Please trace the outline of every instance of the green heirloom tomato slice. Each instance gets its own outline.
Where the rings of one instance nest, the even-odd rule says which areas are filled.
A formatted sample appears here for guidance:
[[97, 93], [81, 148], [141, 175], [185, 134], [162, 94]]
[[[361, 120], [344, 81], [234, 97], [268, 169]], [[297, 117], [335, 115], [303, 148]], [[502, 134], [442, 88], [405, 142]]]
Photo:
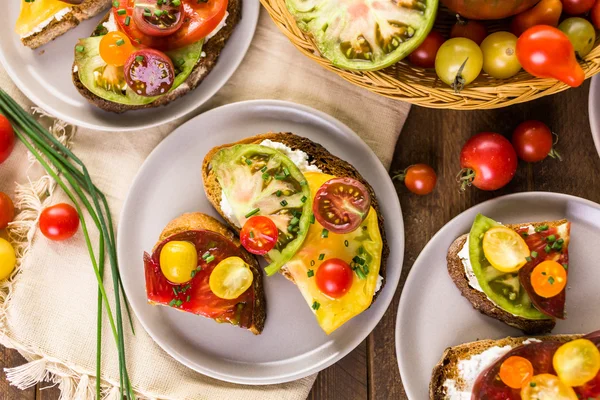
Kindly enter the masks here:
[[514, 315], [534, 320], [548, 319], [550, 318], [535, 308], [527, 292], [520, 282], [519, 276], [519, 272], [507, 273], [498, 270], [489, 263], [484, 254], [483, 247], [483, 239], [485, 232], [494, 227], [502, 225], [495, 221], [478, 213], [471, 229], [469, 237], [469, 255], [472, 268], [480, 286], [485, 294], [498, 306], [504, 310]]
[[438, 0], [286, 0], [287, 7], [296, 20], [299, 27], [313, 36], [321, 53], [336, 66], [351, 70], [377, 70], [392, 65], [405, 57], [420, 45], [432, 28], [438, 4]]
[[303, 174], [289, 158], [277, 150], [264, 146], [252, 145], [237, 145], [220, 151], [212, 158], [211, 165], [231, 209], [234, 218], [239, 227], [243, 227], [248, 219], [256, 215], [266, 216], [273, 221], [278, 231], [278, 239], [274, 248], [266, 254], [272, 263], [265, 268], [267, 275], [273, 275], [288, 261], [293, 257], [305, 240], [310, 223], [312, 206], [312, 198], [308, 184]]

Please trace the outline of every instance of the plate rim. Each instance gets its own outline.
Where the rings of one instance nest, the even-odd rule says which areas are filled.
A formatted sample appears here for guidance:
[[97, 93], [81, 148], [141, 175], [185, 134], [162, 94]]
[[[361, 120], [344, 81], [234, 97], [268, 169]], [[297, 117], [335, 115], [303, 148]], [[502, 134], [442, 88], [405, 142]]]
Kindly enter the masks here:
[[598, 154], [600, 157], [600, 115], [598, 115], [600, 112], [597, 108], [592, 105], [597, 105], [600, 100], [600, 76], [596, 76], [592, 78], [589, 91], [588, 102], [588, 106], [589, 122], [593, 140]]
[[[13, 83], [34, 105], [39, 107], [49, 114], [59, 119], [75, 126], [104, 132], [129, 132], [155, 128], [169, 123], [189, 115], [205, 104], [213, 98], [217, 92], [223, 88], [238, 69], [247, 54], [254, 39], [257, 29], [261, 11], [260, 3], [255, 0], [243, 0], [251, 5], [249, 7], [255, 6], [256, 10], [255, 17], [250, 30], [244, 37], [247, 37], [242, 56], [232, 63], [233, 67], [222, 75], [219, 83], [213, 89], [208, 91], [205, 99], [199, 102], [186, 112], [177, 112], [177, 107], [171, 107], [173, 111], [167, 118], [146, 124], [128, 127], [118, 126], [110, 126], [91, 124], [84, 120], [79, 120], [72, 118], [68, 115], [58, 111], [49, 103], [42, 102], [38, 96], [19, 78], [3, 51], [0, 51], [0, 62]], [[115, 114], [125, 118], [124, 114]], [[171, 105], [168, 104], [160, 107], [168, 107]], [[198, 89], [202, 82], [194, 89]], [[211, 70], [205, 78], [210, 75]], [[59, 36], [56, 40], [61, 40]], [[35, 49], [31, 51], [36, 51], [40, 49]], [[97, 15], [101, 15], [102, 11]]]
[[[131, 308], [144, 329], [156, 344], [172, 358], [186, 367], [204, 375], [223, 381], [238, 384], [254, 386], [259, 385], [270, 385], [291, 382], [321, 371], [334, 364], [354, 350], [363, 341], [367, 338], [381, 321], [392, 303], [399, 283], [404, 265], [405, 238], [404, 221], [399, 198], [396, 194], [396, 200], [390, 203], [399, 219], [396, 225], [399, 233], [401, 232], [397, 248], [399, 260], [399, 272], [397, 280], [387, 280], [383, 290], [391, 291], [388, 302], [371, 330], [358, 340], [354, 340], [348, 347], [334, 356], [323, 360], [309, 368], [283, 377], [257, 379], [245, 377], [236, 377], [229, 374], [219, 374], [210, 369], [195, 365], [190, 365], [187, 358], [170, 349], [152, 332], [148, 328], [146, 323], [139, 317], [135, 306], [131, 303]], [[291, 111], [308, 113], [337, 128], [351, 136], [376, 163], [376, 168], [381, 170], [384, 177], [383, 181], [395, 194], [397, 192], [387, 170], [374, 152], [358, 134], [344, 123], [324, 112], [305, 105], [284, 100], [264, 99], [256, 99], [230, 103], [207, 111], [192, 118], [176, 128], [155, 147], [143, 162], [131, 184], [122, 206], [117, 233], [117, 257], [120, 263], [123, 258], [123, 244], [122, 223], [123, 217], [132, 205], [130, 198], [143, 170], [156, 158], [160, 147], [174, 141], [177, 133], [185, 124], [193, 124], [196, 119], [210, 118], [213, 113], [222, 112], [227, 109], [259, 107], [277, 107]], [[128, 297], [127, 286], [124, 281], [125, 291]]]
[[417, 398], [410, 383], [407, 385], [406, 375], [403, 371], [408, 367], [408, 360], [404, 360], [400, 355], [401, 339], [400, 331], [401, 329], [401, 317], [406, 311], [406, 304], [404, 287], [411, 285], [416, 278], [413, 268], [430, 248], [434, 240], [439, 236], [443, 236], [445, 233], [462, 215], [475, 209], [512, 199], [527, 198], [538, 196], [550, 198], [556, 198], [565, 202], [572, 201], [592, 207], [596, 209], [600, 210], [600, 204], [587, 199], [572, 195], [555, 192], [533, 191], [508, 194], [491, 199], [472, 206], [461, 212], [444, 225], [434, 234], [421, 251], [413, 264], [403, 287], [398, 307], [394, 335], [395, 351], [399, 370], [405, 392], [409, 399]]

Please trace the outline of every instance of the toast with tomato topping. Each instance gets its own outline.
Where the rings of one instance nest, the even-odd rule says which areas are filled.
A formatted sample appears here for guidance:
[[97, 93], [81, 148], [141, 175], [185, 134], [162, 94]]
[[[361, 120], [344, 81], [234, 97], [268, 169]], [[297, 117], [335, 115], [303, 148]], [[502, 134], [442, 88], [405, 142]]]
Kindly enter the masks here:
[[[527, 292], [521, 283], [515, 291], [517, 299], [524, 299], [523, 304], [532, 308], [532, 318], [515, 314], [503, 308], [493, 301], [481, 288], [476, 286], [473, 280], [479, 282], [478, 278], [473, 273], [470, 257], [465, 257], [464, 249], [468, 244], [469, 234], [465, 234], [456, 239], [449, 248], [447, 256], [447, 268], [450, 276], [462, 294], [472, 305], [479, 312], [521, 330], [527, 334], [541, 334], [551, 332], [556, 324], [556, 317], [564, 318], [565, 289], [555, 298], [559, 303], [560, 312], [555, 315], [549, 315], [543, 312], [535, 312], [540, 309], [530, 301], [531, 292]], [[527, 268], [532, 269], [537, 260], [554, 259], [568, 260], [568, 248], [570, 233], [570, 223], [566, 220], [504, 225], [520, 234], [525, 240], [530, 248], [532, 256], [537, 253], [537, 257], [530, 257], [523, 269]], [[557, 228], [561, 230], [561, 235], [556, 234], [562, 241], [560, 252], [551, 248], [552, 242], [537, 242], [538, 236], [542, 239], [547, 237], [547, 233], [556, 232]], [[521, 282], [519, 271], [517, 283]], [[469, 271], [466, 264], [471, 265], [471, 270]], [[568, 270], [568, 263], [563, 264]], [[545, 251], [549, 246], [550, 252]]]

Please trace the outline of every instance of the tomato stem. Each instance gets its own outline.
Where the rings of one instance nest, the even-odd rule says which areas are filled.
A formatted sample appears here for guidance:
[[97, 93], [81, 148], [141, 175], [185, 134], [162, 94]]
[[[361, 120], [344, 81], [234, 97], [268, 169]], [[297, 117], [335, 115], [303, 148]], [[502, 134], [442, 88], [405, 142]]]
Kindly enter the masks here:
[[408, 169], [413, 165], [410, 165], [403, 170], [401, 171], [397, 171], [392, 177], [393, 180], [398, 180], [402, 182], [405, 180], [407, 173]]
[[555, 136], [555, 139], [553, 145], [553, 146], [548, 154], [548, 156], [549, 156], [560, 161], [562, 161], [562, 157], [554, 147], [558, 142], [559, 138], [558, 134], [554, 132], [551, 133]]
[[464, 69], [469, 59], [469, 57], [467, 57], [459, 69], [453, 83], [452, 83], [451, 87], [454, 89], [455, 93], [460, 93], [464, 88], [466, 81], [462, 75]]
[[466, 25], [468, 22], [469, 21], [461, 16], [461, 15], [457, 13], [456, 16], [457, 21], [456, 23], [460, 25]]
[[474, 170], [470, 168], [464, 168], [459, 171], [459, 172], [456, 178], [457, 181], [460, 185], [460, 189], [461, 191], [465, 191], [467, 187], [471, 186], [473, 181], [474, 180], [476, 175]]

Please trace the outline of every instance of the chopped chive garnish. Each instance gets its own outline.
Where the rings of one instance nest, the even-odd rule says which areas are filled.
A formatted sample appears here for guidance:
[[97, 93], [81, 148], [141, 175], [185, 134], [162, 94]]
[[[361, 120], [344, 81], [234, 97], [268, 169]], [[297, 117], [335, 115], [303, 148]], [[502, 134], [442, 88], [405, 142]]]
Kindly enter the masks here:
[[283, 167], [283, 172], [285, 176], [289, 176], [290, 174], [290, 173], [287, 167]]
[[120, 6], [120, 2], [118, 1], [113, 1], [113, 5], [116, 9], [117, 8]]
[[130, 16], [127, 16], [125, 20], [125, 25], [127, 26], [131, 25], [130, 24], [131, 19]]
[[300, 221], [297, 217], [293, 217], [290, 221], [290, 225], [294, 226], [299, 224], [299, 220]]
[[538, 255], [539, 254], [535, 251], [533, 251], [532, 250], [531, 255], [532, 258], [536, 258]]
[[564, 243], [564, 239], [563, 238], [559, 238], [557, 241], [558, 244], [562, 245]]
[[546, 239], [546, 241], [551, 243], [555, 241], [556, 240], [556, 236], [554, 235], [549, 235]]
[[275, 179], [278, 180], [284, 180], [286, 179], [285, 175], [281, 175], [277, 174], [276, 176], [275, 174]]
[[268, 180], [270, 176], [269, 174], [265, 172], [265, 173], [262, 174], [262, 179], [264, 180]]
[[353, 257], [352, 261], [360, 265], [364, 265], [365, 261], [364, 259], [358, 256], [354, 256], [356, 257]]
[[362, 269], [360, 268], [356, 268], [355, 271], [357, 275], [360, 279], [365, 279], [366, 277]]
[[140, 62], [144, 61], [144, 56], [139, 55], [137, 56], [136, 57], [136, 61]]
[[315, 218], [314, 214], [311, 214], [310, 221], [311, 224], [314, 224], [315, 222]]
[[180, 58], [180, 60], [179, 58], [176, 62], [177, 66], [181, 67], [182, 66], [185, 64], [185, 60]]
[[179, 295], [178, 294], [177, 289], [174, 285], [172, 288], [172, 289], [175, 296]]
[[542, 271], [542, 275], [546, 275], [548, 274], [544, 271], [543, 273]]
[[536, 387], [536, 383], [535, 382], [531, 382], [530, 385], [530, 387]]
[[258, 208], [256, 208], [252, 210], [245, 215], [245, 218], [248, 218], [260, 212], [260, 209]]
[[116, 45], [119, 46], [121, 46], [125, 44], [125, 43], [124, 39], [120, 39], [116, 41]]
[[322, 261], [324, 259], [325, 255], [324, 253], [321, 253], [318, 258], [318, 259]]
[[249, 236], [251, 237], [249, 238], [254, 238], [255, 237], [254, 232], [255, 231], [250, 231]]
[[211, 255], [210, 251], [206, 251], [202, 256], [202, 257], [205, 261], [208, 257], [212, 256]]
[[190, 295], [187, 295], [186, 300], [186, 302], [189, 302], [190, 300]]
[[83, 52], [85, 48], [84, 47], [83, 45], [77, 45], [75, 48], [77, 52]]
[[544, 249], [545, 252], [548, 253], [551, 251], [551, 247], [548, 245], [546, 245]]
[[306, 202], [307, 198], [308, 197], [304, 196], [301, 198], [301, 202], [304, 203]]
[[126, 14], [126, 10], [124, 9], [119, 9], [117, 12], [118, 15], [122, 15]]
[[247, 165], [251, 165], [252, 164], [252, 160], [248, 159], [245, 160], [245, 161]]
[[284, 207], [288, 205], [288, 202], [286, 200], [282, 200], [280, 203], [280, 205]]
[[163, 11], [161, 10], [155, 10], [154, 14], [158, 17], [160, 17], [163, 13]]
[[526, 261], [529, 262], [533, 261], [532, 260], [532, 259], [529, 255], [527, 258], [526, 256]]
[[349, 244], [348, 240], [345, 240], [344, 243], [345, 247], [348, 247], [349, 245]]
[[261, 168], [261, 172], [263, 172], [263, 173], [267, 171], [267, 166], [263, 166], [265, 167]]
[[314, 276], [314, 271], [311, 269], [310, 268], [307, 272], [307, 275], [309, 278]]
[[312, 305], [312, 309], [316, 311], [317, 310], [319, 309], [320, 305], [320, 303], [319, 302], [315, 300]]
[[327, 238], [328, 236], [329, 231], [327, 229], [323, 229], [321, 235], [322, 238]]
[[548, 282], [552, 285], [555, 283], [555, 279], [551, 276], [548, 278]]
[[147, 13], [151, 13], [151, 10], [148, 8], [144, 8], [144, 12]]
[[549, 229], [548, 225], [542, 225], [540, 226], [535, 228], [535, 232], [540, 232], [545, 231]]
[[205, 263], [209, 263], [213, 261], [214, 261], [215, 257], [213, 255], [209, 255], [211, 256], [207, 257], [205, 261], [207, 262]]
[[172, 299], [169, 303], [169, 306], [174, 307], [176, 303], [176, 299]]
[[282, 193], [282, 192], [281, 190], [277, 190], [276, 195], [277, 197], [281, 197]]
[[567, 263], [563, 263], [562, 265], [566, 271], [567, 269], [568, 271], [568, 264]]
[[527, 237], [530, 235], [526, 232], [523, 232], [522, 235], [523, 237]]
[[151, 17], [152, 16], [151, 12], [145, 12], [144, 11], [143, 16], [147, 17]]
[[305, 180], [301, 181], [300, 180], [300, 185], [303, 186], [307, 185], [307, 181]]
[[368, 275], [369, 271], [369, 269], [368, 265], [363, 265], [365, 266], [362, 266], [363, 271], [365, 275]]
[[198, 271], [197, 270], [193, 270], [191, 273], [191, 277], [194, 278]]
[[181, 1], [179, 0], [172, 0], [172, 5], [178, 7], [181, 3]]

